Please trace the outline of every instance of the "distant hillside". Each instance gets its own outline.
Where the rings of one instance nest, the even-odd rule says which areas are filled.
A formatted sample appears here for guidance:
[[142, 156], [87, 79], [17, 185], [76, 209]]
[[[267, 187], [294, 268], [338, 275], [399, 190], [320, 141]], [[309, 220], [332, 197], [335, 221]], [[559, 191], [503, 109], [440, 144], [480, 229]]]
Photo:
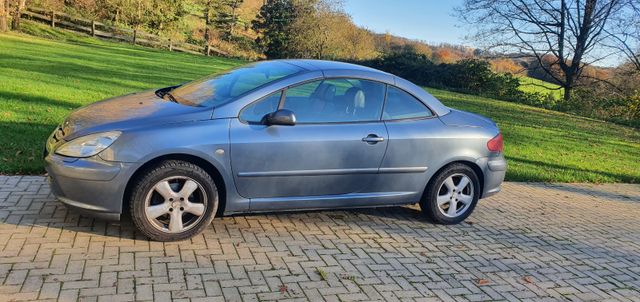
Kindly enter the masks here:
[[[531, 58], [521, 58], [517, 56], [508, 54], [490, 53], [485, 52], [480, 49], [460, 45], [446, 44], [446, 43], [435, 45], [430, 44], [423, 41], [405, 38], [388, 33], [373, 33], [376, 50], [380, 53], [388, 53], [396, 51], [411, 50], [425, 55], [431, 60], [436, 63], [452, 63], [464, 59], [478, 58], [490, 61], [494, 71], [504, 73], [509, 73], [520, 76], [525, 76], [555, 85], [557, 84], [553, 77], [546, 73], [545, 71], [535, 59]], [[610, 78], [611, 68], [596, 66], [588, 66], [585, 71], [590, 77], [602, 79]], [[553, 59], [549, 57], [545, 64], [550, 64]]]

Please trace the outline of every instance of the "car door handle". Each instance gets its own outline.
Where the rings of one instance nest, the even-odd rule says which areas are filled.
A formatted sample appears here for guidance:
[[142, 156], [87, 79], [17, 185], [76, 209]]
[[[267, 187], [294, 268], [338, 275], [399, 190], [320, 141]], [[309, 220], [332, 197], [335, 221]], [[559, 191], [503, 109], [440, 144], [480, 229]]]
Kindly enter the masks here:
[[370, 144], [376, 144], [376, 143], [384, 141], [384, 137], [380, 137], [374, 134], [370, 134], [366, 137], [362, 138], [362, 141], [367, 143]]

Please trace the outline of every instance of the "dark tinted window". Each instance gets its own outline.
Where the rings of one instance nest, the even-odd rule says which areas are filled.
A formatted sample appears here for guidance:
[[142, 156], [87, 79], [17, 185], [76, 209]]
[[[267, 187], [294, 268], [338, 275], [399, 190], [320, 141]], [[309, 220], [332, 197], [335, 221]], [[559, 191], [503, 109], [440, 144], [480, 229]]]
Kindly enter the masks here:
[[429, 117], [433, 115], [431, 111], [420, 101], [411, 95], [402, 90], [389, 85], [387, 93], [387, 100], [384, 108], [383, 119], [388, 120], [419, 118]]
[[228, 71], [223, 73], [210, 76], [183, 85], [171, 91], [171, 93], [179, 103], [194, 106], [215, 106], [223, 104], [242, 94], [274, 81], [300, 72], [302, 69], [296, 66], [283, 62], [271, 61], [251, 64]]
[[343, 122], [375, 121], [380, 119], [384, 97], [385, 85], [377, 82], [355, 79], [327, 79], [329, 80], [315, 81], [287, 89], [283, 108], [294, 112], [298, 123], [320, 123]]
[[278, 106], [281, 96], [281, 92], [278, 92], [260, 100], [246, 107], [242, 111], [240, 115], [240, 120], [247, 122], [251, 122], [256, 123], [261, 122], [264, 116], [277, 110]]

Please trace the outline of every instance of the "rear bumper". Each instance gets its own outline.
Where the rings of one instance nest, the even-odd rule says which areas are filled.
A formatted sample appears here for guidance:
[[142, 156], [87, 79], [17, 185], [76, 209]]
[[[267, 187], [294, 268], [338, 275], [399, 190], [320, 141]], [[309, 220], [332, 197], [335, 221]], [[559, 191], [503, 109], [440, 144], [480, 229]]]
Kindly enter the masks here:
[[46, 167], [52, 193], [63, 203], [70, 208], [82, 214], [109, 220], [119, 220], [122, 212], [123, 198], [129, 174], [130, 164], [103, 161], [98, 156], [84, 159], [68, 158], [54, 154], [50, 154], [45, 157]]
[[482, 194], [481, 198], [486, 198], [496, 194], [501, 191], [501, 184], [503, 183], [507, 168], [507, 163], [502, 153], [494, 156], [479, 159], [476, 163], [483, 170], [484, 178], [483, 194]]

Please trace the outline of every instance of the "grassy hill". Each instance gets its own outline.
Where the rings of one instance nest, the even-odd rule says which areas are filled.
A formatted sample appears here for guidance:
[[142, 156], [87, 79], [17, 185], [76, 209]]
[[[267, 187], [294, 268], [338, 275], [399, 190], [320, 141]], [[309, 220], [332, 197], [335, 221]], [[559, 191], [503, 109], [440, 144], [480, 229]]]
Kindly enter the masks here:
[[532, 92], [532, 93], [536, 92], [546, 94], [550, 93], [555, 97], [559, 99], [563, 98], [563, 89], [558, 85], [547, 82], [533, 78], [527, 77], [520, 77], [520, 90], [524, 92]]
[[[50, 131], [74, 108], [108, 97], [155, 87], [161, 87], [180, 83], [241, 64], [241, 61], [176, 53], [96, 40], [53, 30], [39, 29], [39, 35], [47, 35], [58, 40], [13, 34], [0, 34], [0, 151], [0, 173], [43, 173], [41, 157], [43, 144]], [[521, 105], [439, 90], [427, 89], [449, 106], [486, 115], [497, 121], [503, 130], [506, 141], [506, 152], [510, 166], [507, 179], [523, 181], [600, 182], [640, 182], [640, 135], [637, 130], [598, 121]]]

